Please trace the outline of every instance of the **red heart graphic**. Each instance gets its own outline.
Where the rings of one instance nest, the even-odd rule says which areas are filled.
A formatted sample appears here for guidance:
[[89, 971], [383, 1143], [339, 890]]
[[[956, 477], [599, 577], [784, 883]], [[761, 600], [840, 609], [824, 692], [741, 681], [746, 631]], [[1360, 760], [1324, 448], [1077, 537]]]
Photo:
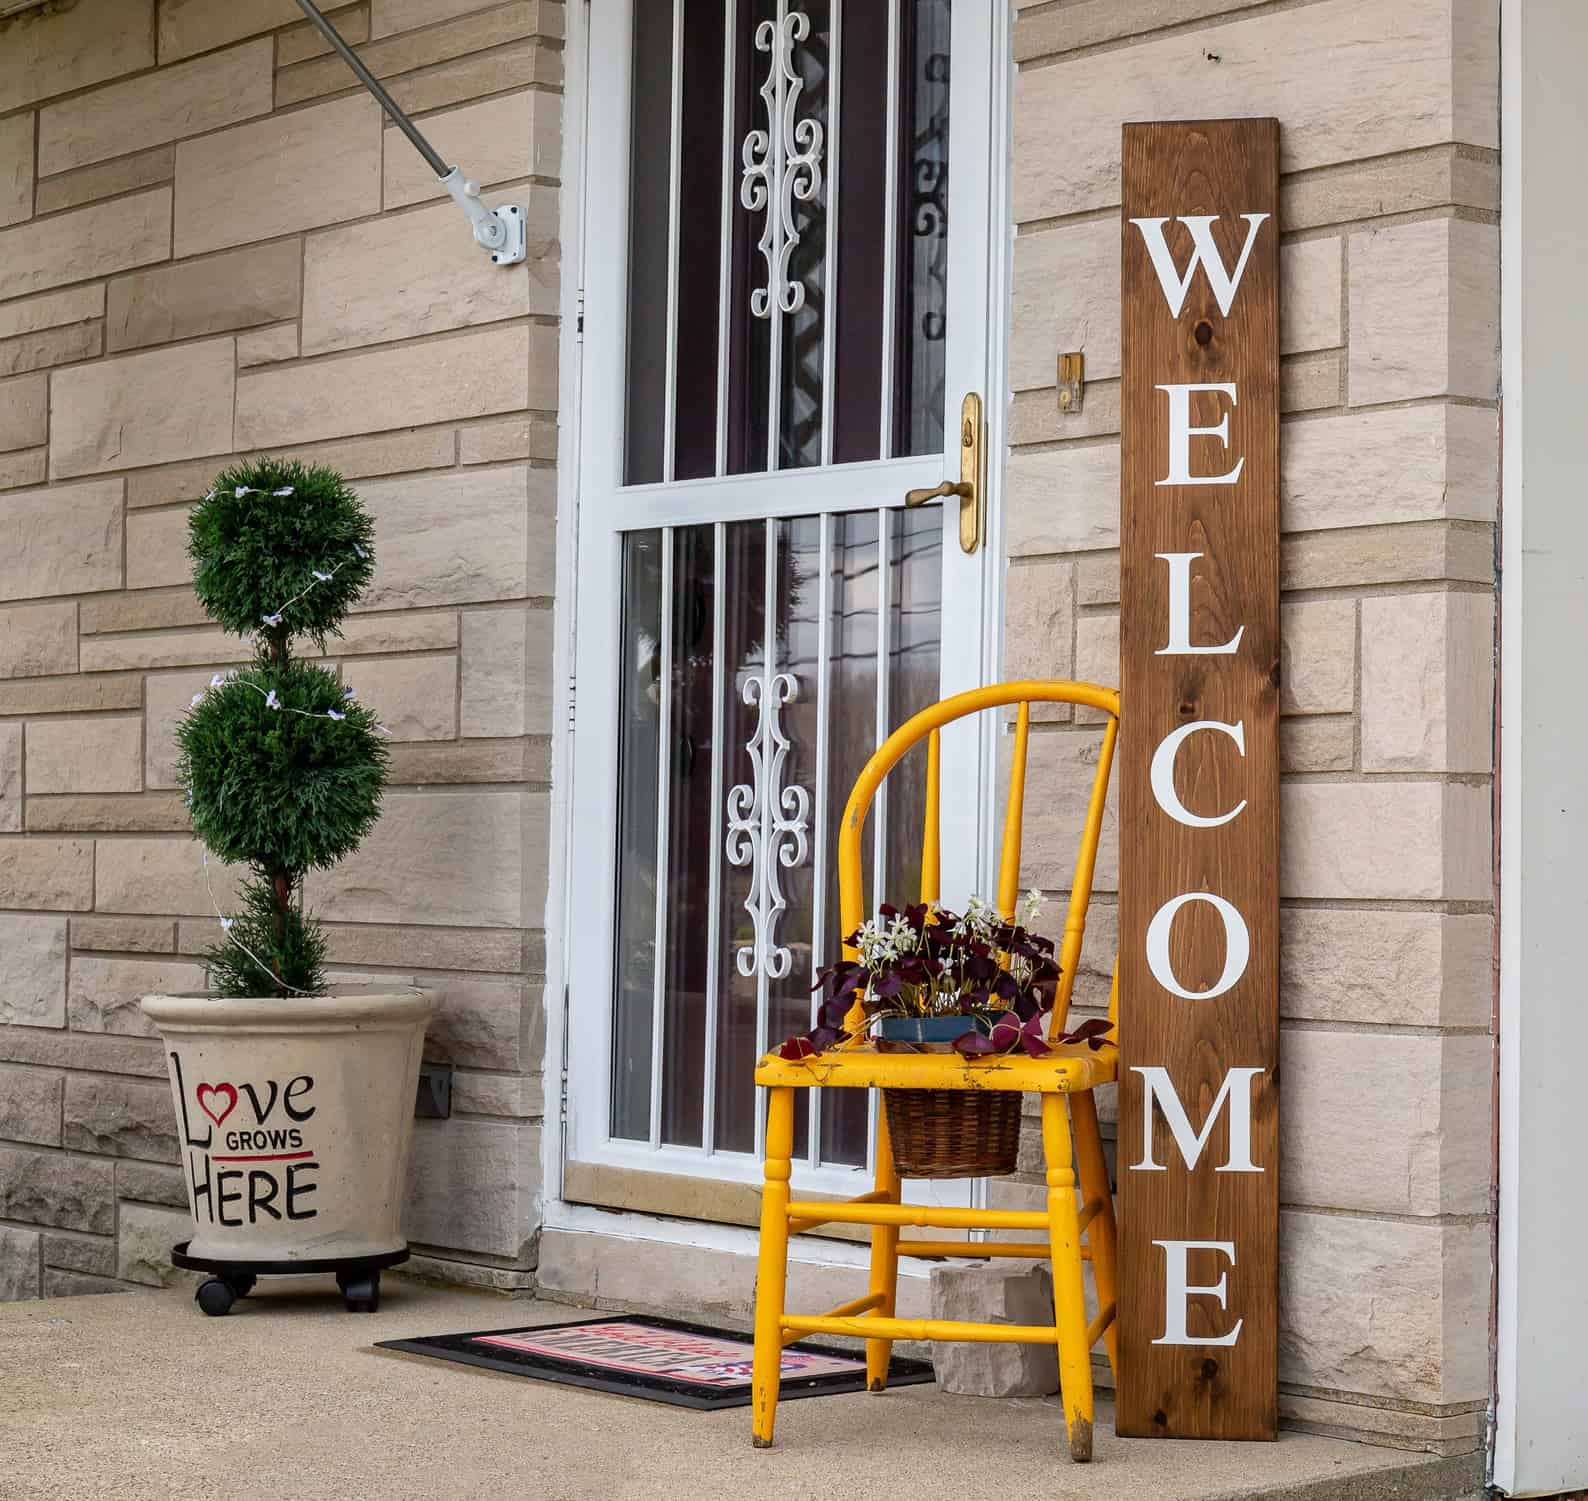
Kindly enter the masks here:
[[[231, 1083], [210, 1084], [201, 1082], [196, 1089], [196, 1097], [199, 1108], [219, 1127], [235, 1108], [237, 1100], [237, 1090]], [[208, 1101], [207, 1097], [225, 1100], [224, 1108], [217, 1112]]]

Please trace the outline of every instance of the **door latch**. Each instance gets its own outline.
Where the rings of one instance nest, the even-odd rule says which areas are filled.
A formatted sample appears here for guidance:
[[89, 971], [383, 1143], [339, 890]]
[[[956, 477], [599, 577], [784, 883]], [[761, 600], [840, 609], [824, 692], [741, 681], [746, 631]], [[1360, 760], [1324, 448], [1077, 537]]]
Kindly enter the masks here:
[[960, 423], [960, 481], [946, 481], [934, 487], [908, 490], [905, 497], [906, 507], [915, 508], [937, 498], [960, 497], [960, 541], [963, 552], [975, 554], [981, 543], [985, 481], [985, 453], [982, 402], [978, 393], [970, 392], [963, 399]]

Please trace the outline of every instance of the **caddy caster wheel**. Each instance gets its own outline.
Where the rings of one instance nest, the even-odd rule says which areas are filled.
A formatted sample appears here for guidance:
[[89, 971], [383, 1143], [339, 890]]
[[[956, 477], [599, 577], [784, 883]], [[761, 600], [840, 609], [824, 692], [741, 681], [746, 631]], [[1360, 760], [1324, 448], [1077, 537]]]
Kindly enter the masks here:
[[362, 1272], [339, 1272], [336, 1277], [337, 1283], [343, 1294], [346, 1311], [374, 1313], [378, 1310], [380, 1298], [380, 1277], [378, 1271]]
[[234, 1274], [223, 1278], [237, 1299], [248, 1297], [256, 1283], [256, 1277], [252, 1274]]
[[201, 1309], [207, 1316], [218, 1317], [226, 1315], [230, 1310], [237, 1295], [227, 1282], [219, 1278], [210, 1278], [202, 1283], [196, 1291], [195, 1298]]

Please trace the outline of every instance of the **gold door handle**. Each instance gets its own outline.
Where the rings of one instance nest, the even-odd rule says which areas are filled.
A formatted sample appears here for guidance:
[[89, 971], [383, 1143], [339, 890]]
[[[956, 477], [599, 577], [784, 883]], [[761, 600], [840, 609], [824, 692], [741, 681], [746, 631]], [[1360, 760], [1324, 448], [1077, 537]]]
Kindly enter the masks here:
[[915, 508], [925, 504], [932, 500], [954, 496], [969, 496], [974, 494], [973, 487], [963, 482], [945, 481], [934, 487], [912, 489], [906, 492], [905, 505], [909, 508]]
[[958, 482], [946, 480], [934, 487], [908, 490], [904, 504], [912, 509], [935, 499], [960, 498], [960, 543], [965, 553], [975, 553], [980, 546], [982, 530], [982, 500], [985, 482], [984, 430], [981, 399], [978, 393], [970, 392], [963, 399], [961, 417], [960, 478]]

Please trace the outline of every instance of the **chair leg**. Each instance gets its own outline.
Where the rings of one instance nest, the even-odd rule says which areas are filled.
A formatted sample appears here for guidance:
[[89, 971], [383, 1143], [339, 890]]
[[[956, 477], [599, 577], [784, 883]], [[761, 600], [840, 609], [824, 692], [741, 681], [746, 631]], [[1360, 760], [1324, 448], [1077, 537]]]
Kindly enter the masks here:
[[770, 1090], [766, 1129], [766, 1153], [760, 1227], [759, 1258], [756, 1291], [752, 1377], [753, 1444], [758, 1448], [771, 1447], [780, 1385], [782, 1350], [781, 1318], [784, 1312], [789, 1232], [787, 1207], [789, 1202], [794, 1115], [794, 1092], [790, 1087]]
[[1042, 1126], [1048, 1190], [1048, 1210], [1053, 1278], [1058, 1359], [1067, 1432], [1072, 1459], [1082, 1463], [1091, 1460], [1093, 1443], [1093, 1396], [1089, 1347], [1087, 1343], [1083, 1267], [1080, 1255], [1080, 1230], [1070, 1131], [1064, 1097], [1055, 1093], [1042, 1095]]
[[[883, 1317], [895, 1317], [898, 1267], [899, 1226], [876, 1226], [872, 1229], [869, 1292], [882, 1295], [883, 1300], [874, 1312]], [[886, 1202], [897, 1203], [901, 1201], [900, 1180], [895, 1169], [885, 1113], [877, 1121], [875, 1188], [887, 1196]], [[885, 1391], [891, 1358], [892, 1340], [870, 1339], [866, 1341], [867, 1383], [869, 1392]]]
[[1099, 1199], [1102, 1207], [1088, 1228], [1087, 1233], [1099, 1310], [1113, 1302], [1116, 1309], [1116, 1320], [1108, 1326], [1104, 1335], [1107, 1354], [1117, 1383], [1117, 1238], [1114, 1205], [1098, 1123], [1095, 1094], [1089, 1090], [1069, 1095], [1083, 1203]]

